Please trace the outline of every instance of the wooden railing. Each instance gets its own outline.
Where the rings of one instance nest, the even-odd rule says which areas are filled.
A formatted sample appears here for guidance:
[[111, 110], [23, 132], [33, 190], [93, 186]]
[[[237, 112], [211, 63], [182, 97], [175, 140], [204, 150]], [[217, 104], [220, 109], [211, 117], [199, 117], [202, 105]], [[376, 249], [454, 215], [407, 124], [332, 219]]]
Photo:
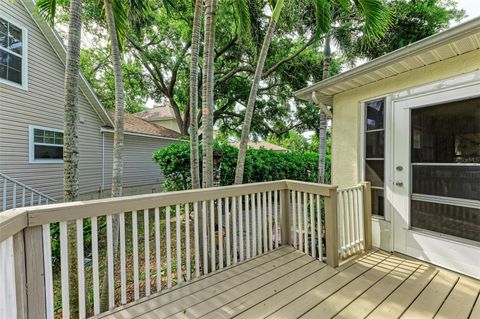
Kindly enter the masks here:
[[338, 189], [337, 194], [337, 205], [338, 227], [339, 236], [338, 241], [339, 256], [342, 258], [347, 258], [359, 252], [371, 249], [371, 229], [370, 225], [371, 221], [371, 196], [370, 183], [366, 182], [353, 187]]
[[[0, 217], [0, 318], [53, 318], [61, 313], [63, 318], [70, 318], [75, 311], [75, 317], [84, 318], [183, 283], [272, 250], [282, 245], [290, 244], [334, 267], [338, 265], [340, 254], [337, 208], [337, 187], [333, 186], [284, 180], [279, 181], [187, 191], [58, 204], [6, 211]], [[71, 274], [77, 275], [73, 283]], [[71, 305], [70, 300], [79, 300]]]
[[0, 172], [0, 212], [10, 209], [20, 207], [32, 206], [46, 204], [54, 203], [57, 201], [55, 199], [24, 184]]

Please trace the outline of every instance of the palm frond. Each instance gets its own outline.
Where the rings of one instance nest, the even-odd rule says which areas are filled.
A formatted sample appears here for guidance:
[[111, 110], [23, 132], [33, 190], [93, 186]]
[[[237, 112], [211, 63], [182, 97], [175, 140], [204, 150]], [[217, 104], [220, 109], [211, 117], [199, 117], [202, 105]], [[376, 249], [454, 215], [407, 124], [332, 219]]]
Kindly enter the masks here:
[[112, 8], [114, 17], [115, 25], [118, 41], [119, 46], [121, 51], [123, 51], [123, 44], [128, 32], [128, 15], [127, 8], [126, 4], [124, 0], [112, 0]]
[[315, 11], [316, 25], [315, 29], [314, 34], [317, 38], [321, 35], [328, 32], [331, 26], [333, 16], [331, 4], [329, 0], [312, 0], [312, 4], [314, 7]]
[[364, 15], [365, 19], [365, 24], [364, 29], [365, 35], [367, 39], [377, 39], [383, 35], [387, 30], [390, 24], [390, 20], [391, 16], [390, 11], [382, 0], [353, 0], [360, 13]]
[[251, 27], [250, 14], [250, 10], [249, 1], [247, 0], [233, 0], [234, 14], [238, 27], [238, 31], [240, 35], [250, 35]]
[[52, 26], [54, 25], [55, 18], [56, 14], [57, 2], [56, 0], [37, 0], [36, 5], [36, 10], [37, 8], [39, 14]]

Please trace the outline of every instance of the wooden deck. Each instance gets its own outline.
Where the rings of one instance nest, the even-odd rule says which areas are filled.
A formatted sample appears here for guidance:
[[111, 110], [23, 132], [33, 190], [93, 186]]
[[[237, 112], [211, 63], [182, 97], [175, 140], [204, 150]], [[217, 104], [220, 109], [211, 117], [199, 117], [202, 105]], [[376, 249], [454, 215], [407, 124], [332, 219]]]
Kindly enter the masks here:
[[283, 247], [274, 251], [156, 295], [143, 299], [101, 316], [101, 318], [284, 318], [449, 318], [480, 318], [480, 281], [476, 280], [418, 261], [380, 251], [374, 251], [334, 269], [290, 247]]

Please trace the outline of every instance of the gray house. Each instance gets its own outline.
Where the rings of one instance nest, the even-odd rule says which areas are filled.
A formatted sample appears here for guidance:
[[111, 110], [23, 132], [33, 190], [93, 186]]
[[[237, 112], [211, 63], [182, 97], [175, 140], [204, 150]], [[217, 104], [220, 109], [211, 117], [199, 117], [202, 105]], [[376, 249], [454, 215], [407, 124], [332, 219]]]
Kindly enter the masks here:
[[[8, 203], [19, 206], [42, 202], [47, 198], [58, 201], [62, 196], [63, 172], [63, 100], [65, 49], [60, 38], [41, 17], [36, 14], [33, 0], [0, 0], [0, 212]], [[109, 114], [104, 109], [83, 75], [80, 84], [80, 115], [79, 148], [80, 191], [83, 199], [108, 196], [111, 181], [113, 134], [113, 123]], [[124, 180], [125, 194], [135, 194], [159, 191], [162, 178], [158, 167], [151, 159], [152, 152], [169, 144], [178, 142], [180, 134], [169, 129], [150, 123], [131, 115], [127, 115], [125, 127]]]

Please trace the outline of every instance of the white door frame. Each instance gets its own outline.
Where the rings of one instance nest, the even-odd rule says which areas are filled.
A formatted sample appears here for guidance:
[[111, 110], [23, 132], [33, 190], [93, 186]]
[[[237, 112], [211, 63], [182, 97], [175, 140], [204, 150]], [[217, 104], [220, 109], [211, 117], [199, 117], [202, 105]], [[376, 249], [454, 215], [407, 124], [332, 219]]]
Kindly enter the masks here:
[[[411, 192], [410, 153], [410, 109], [447, 103], [476, 97], [480, 97], [480, 72], [478, 71], [392, 94], [390, 106], [393, 119], [390, 130], [393, 136], [392, 143], [387, 148], [392, 160], [389, 169], [392, 173], [392, 179], [389, 187], [391, 191], [387, 192], [387, 201], [391, 204], [392, 216], [393, 250], [455, 270], [475, 277], [480, 278], [480, 244], [470, 243], [445, 236], [410, 229], [410, 196]], [[403, 170], [397, 170], [396, 166], [401, 166]], [[395, 184], [400, 182], [404, 185]]]

